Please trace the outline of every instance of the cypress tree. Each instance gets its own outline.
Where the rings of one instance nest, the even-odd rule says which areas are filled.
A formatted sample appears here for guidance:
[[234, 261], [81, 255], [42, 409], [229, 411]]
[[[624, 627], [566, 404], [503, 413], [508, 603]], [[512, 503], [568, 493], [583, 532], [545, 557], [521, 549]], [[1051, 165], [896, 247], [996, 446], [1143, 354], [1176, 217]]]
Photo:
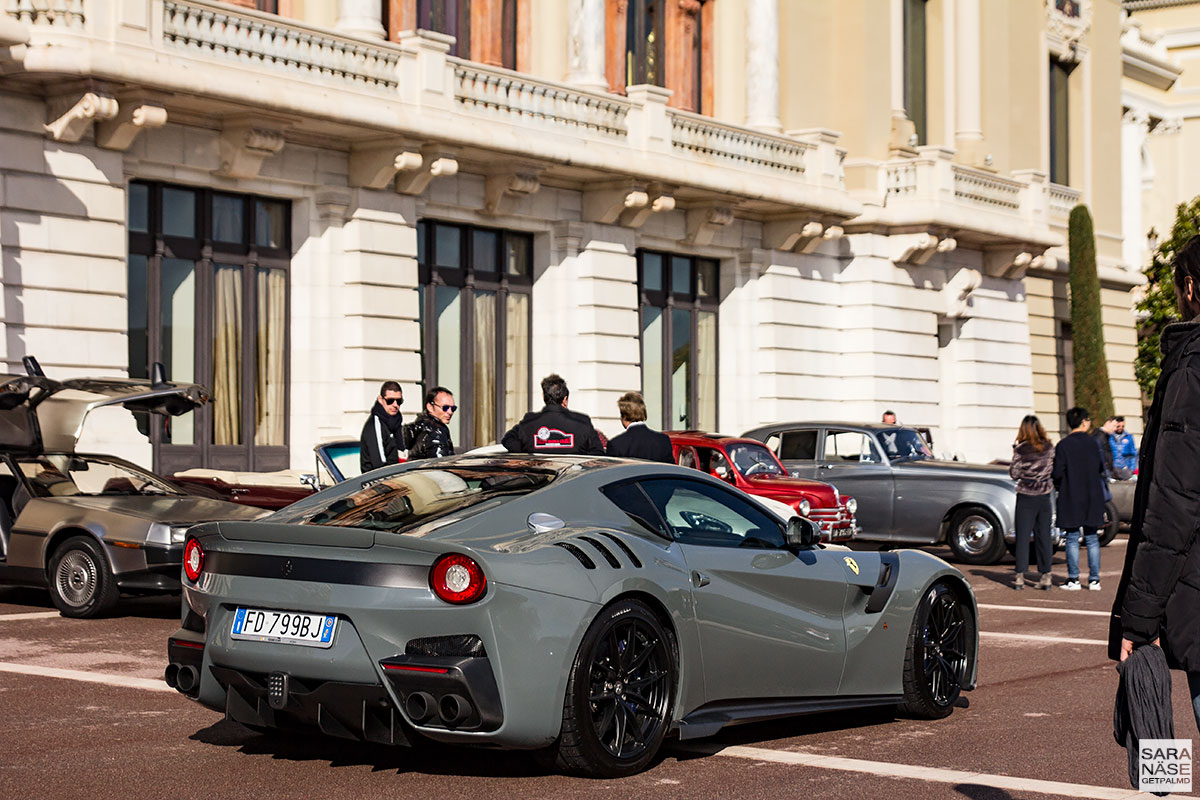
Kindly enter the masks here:
[[1074, 386], [1075, 404], [1089, 410], [1096, 428], [1113, 413], [1114, 408], [1104, 347], [1101, 292], [1096, 263], [1093, 221], [1087, 207], [1081, 204], [1073, 208], [1069, 216], [1070, 298], [1074, 362]]
[[1148, 279], [1144, 293], [1136, 305], [1140, 318], [1138, 332], [1138, 350], [1135, 366], [1135, 373], [1143, 395], [1143, 404], [1148, 406], [1160, 372], [1161, 355], [1160, 344], [1161, 331], [1168, 324], [1179, 320], [1174, 287], [1174, 260], [1176, 252], [1189, 240], [1200, 233], [1200, 195], [1176, 207], [1176, 218], [1169, 237], [1161, 240], [1154, 252], [1151, 263], [1142, 272]]

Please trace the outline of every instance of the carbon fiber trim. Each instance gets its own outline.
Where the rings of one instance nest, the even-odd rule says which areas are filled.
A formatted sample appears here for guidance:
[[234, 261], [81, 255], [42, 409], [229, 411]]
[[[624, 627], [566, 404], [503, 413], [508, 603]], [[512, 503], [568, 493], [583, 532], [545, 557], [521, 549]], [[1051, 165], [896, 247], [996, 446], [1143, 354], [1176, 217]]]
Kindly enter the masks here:
[[429, 584], [429, 566], [384, 564], [338, 560], [231, 553], [211, 550], [205, 554], [204, 571], [220, 574], [297, 581], [373, 586], [389, 588], [426, 588]]

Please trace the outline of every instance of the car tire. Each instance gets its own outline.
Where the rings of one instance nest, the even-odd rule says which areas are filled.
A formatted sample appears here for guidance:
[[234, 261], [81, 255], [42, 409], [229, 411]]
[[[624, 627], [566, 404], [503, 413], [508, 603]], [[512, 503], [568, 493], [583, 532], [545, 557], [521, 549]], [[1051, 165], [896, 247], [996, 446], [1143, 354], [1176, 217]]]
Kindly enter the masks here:
[[946, 536], [947, 543], [957, 559], [969, 564], [980, 565], [994, 564], [1002, 559], [1006, 551], [1006, 545], [1001, 527], [995, 516], [985, 508], [977, 507], [959, 509], [951, 517]]
[[110, 611], [116, 604], [119, 598], [118, 589], [103, 548], [91, 537], [77, 535], [61, 543], [54, 551], [47, 576], [51, 599], [63, 616], [75, 618], [92, 618]]
[[[566, 772], [589, 777], [624, 777], [644, 770], [655, 757], [670, 726], [678, 675], [676, 644], [671, 634], [644, 603], [635, 600], [621, 600], [604, 609], [589, 626], [570, 670], [564, 702], [561, 734], [552, 749], [555, 767]], [[629, 685], [639, 688], [636, 698], [630, 697]]]
[[1105, 526], [1099, 530], [1099, 542], [1101, 546], [1106, 546], [1114, 540], [1120, 528], [1120, 521], [1117, 509], [1114, 502], [1110, 501], [1105, 504]]
[[971, 608], [952, 587], [942, 581], [932, 585], [925, 593], [914, 616], [906, 647], [903, 678], [904, 698], [899, 710], [904, 714], [925, 719], [936, 719], [948, 716], [959, 698], [964, 684], [970, 674], [976, 647], [977, 627]]

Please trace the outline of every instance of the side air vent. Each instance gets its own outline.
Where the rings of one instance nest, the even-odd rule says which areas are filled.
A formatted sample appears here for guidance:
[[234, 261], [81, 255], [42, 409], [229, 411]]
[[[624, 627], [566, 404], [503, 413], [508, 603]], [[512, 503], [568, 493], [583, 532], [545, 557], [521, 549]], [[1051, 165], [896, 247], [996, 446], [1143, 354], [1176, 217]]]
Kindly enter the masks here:
[[607, 532], [596, 532], [610, 540], [619, 548], [623, 551], [635, 568], [641, 568], [643, 565], [632, 550], [622, 541], [616, 536]]
[[562, 548], [570, 553], [587, 569], [595, 569], [595, 563], [584, 551], [575, 545], [567, 542], [556, 542], [554, 545]]
[[613, 554], [596, 539], [586, 536], [579, 536], [580, 540], [586, 542], [597, 550], [604, 558], [612, 568], [616, 569], [621, 567], [620, 563]]

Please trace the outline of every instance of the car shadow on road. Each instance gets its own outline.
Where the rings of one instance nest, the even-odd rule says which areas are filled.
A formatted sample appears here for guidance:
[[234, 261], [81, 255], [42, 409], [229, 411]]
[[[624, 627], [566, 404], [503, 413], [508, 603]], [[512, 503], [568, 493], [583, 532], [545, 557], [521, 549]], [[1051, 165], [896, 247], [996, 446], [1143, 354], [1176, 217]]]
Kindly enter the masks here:
[[959, 784], [954, 787], [956, 792], [972, 800], [1012, 800], [1012, 796], [1008, 791], [993, 787], [984, 786], [973, 784]]
[[798, 716], [778, 720], [727, 727], [714, 736], [703, 740], [693, 740], [698, 747], [691, 747], [692, 742], [680, 745], [677, 740], [667, 742], [671, 755], [682, 761], [706, 757], [726, 747], [759, 744], [766, 742], [835, 731], [847, 731], [859, 728], [887, 724], [900, 720], [893, 708], [885, 707]]
[[[180, 615], [180, 594], [163, 595], [123, 596], [115, 608], [105, 615], [106, 618], [133, 617], [161, 619], [178, 619]], [[28, 607], [11, 613], [21, 613], [56, 609], [46, 590], [26, 587], [0, 587], [0, 604]]]
[[553, 770], [543, 766], [532, 753], [521, 751], [493, 751], [439, 744], [422, 740], [409, 747], [380, 745], [355, 741], [344, 741], [316, 733], [310, 734], [287, 731], [258, 733], [230, 720], [222, 720], [191, 735], [190, 739], [215, 746], [235, 748], [241, 754], [249, 756], [267, 756], [274, 760], [327, 762], [331, 767], [366, 766], [375, 771], [389, 771], [430, 775], [464, 775], [493, 778], [525, 778], [553, 774]]

